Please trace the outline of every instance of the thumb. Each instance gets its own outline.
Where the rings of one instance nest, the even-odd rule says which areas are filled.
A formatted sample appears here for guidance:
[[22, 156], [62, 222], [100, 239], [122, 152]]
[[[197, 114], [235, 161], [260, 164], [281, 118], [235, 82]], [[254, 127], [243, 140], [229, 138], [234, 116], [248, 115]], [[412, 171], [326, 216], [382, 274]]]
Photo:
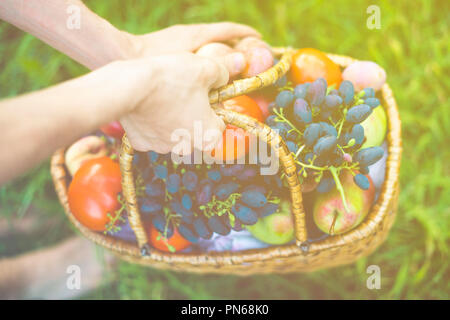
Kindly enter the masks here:
[[223, 57], [218, 57], [213, 59], [224, 65], [227, 69], [229, 73], [230, 77], [236, 76], [237, 75], [244, 71], [244, 70], [246, 66], [246, 60], [244, 54], [240, 52], [236, 52], [227, 55]]

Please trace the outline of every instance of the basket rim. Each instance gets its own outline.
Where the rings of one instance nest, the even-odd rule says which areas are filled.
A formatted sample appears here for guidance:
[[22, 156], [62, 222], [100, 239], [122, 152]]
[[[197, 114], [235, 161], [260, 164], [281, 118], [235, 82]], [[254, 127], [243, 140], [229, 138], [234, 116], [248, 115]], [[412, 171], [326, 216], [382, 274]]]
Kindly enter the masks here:
[[[399, 171], [402, 151], [401, 134], [401, 123], [397, 104], [388, 83], [385, 83], [381, 89], [383, 100], [382, 106], [387, 113], [388, 129], [386, 138], [388, 146], [388, 155], [386, 163], [385, 179], [378, 198], [371, 210], [362, 223], [355, 228], [341, 235], [330, 236], [325, 239], [309, 243], [308, 251], [304, 251], [296, 244], [289, 244], [272, 246], [265, 248], [245, 250], [232, 252], [184, 253], [168, 253], [152, 250], [148, 256], [142, 256], [137, 243], [131, 243], [89, 230], [78, 222], [70, 211], [68, 204], [66, 176], [67, 172], [64, 166], [64, 148], [60, 149], [53, 155], [51, 163], [51, 172], [59, 199], [65, 209], [65, 213], [75, 228], [92, 241], [118, 254], [123, 255], [125, 259], [130, 258], [154, 261], [162, 261], [168, 263], [187, 263], [191, 265], [215, 265], [243, 263], [287, 257], [300, 254], [309, 255], [319, 251], [326, 250], [331, 248], [344, 246], [350, 242], [358, 241], [371, 236], [382, 222], [384, 217], [392, 212], [387, 212], [390, 200], [394, 197], [395, 191], [398, 186]], [[327, 53], [329, 58], [343, 67], [357, 60], [349, 57]], [[273, 48], [274, 52], [282, 52], [285, 48]]]

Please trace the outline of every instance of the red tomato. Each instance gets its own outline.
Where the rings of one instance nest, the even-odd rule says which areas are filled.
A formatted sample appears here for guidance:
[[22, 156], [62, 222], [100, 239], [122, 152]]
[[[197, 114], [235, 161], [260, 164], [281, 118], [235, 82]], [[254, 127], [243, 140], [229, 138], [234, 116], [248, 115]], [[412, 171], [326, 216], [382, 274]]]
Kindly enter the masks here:
[[[228, 124], [223, 134], [223, 137], [216, 147], [211, 153], [212, 157], [216, 159], [222, 159], [223, 161], [239, 159], [247, 154], [250, 143], [253, 143], [254, 137], [248, 134], [246, 134], [244, 130], [233, 125]], [[264, 118], [258, 105], [251, 97], [244, 95], [243, 95], [227, 100], [223, 103], [224, 109], [230, 110], [241, 113], [256, 119], [257, 120], [263, 123]], [[234, 141], [233, 145], [234, 145], [233, 149], [226, 149], [227, 141], [227, 136]], [[217, 154], [214, 152], [217, 150]]]
[[148, 230], [148, 235], [150, 243], [153, 247], [159, 250], [166, 252], [173, 252], [173, 250], [178, 251], [182, 250], [190, 246], [192, 242], [190, 242], [180, 235], [175, 227], [173, 235], [169, 238], [164, 238], [162, 234], [161, 234], [152, 224]]
[[104, 134], [117, 139], [122, 139], [123, 136], [125, 132], [119, 121], [113, 121], [101, 127], [100, 129]]
[[120, 208], [120, 204], [117, 199], [118, 193], [122, 191], [121, 180], [120, 165], [107, 156], [88, 160], [84, 162], [75, 174], [68, 190], [68, 198], [70, 210], [78, 221], [85, 226], [94, 231], [105, 231], [106, 225], [110, 222], [109, 213], [113, 216], [115, 211]]
[[342, 80], [342, 77], [340, 67], [327, 57], [326, 54], [318, 50], [310, 48], [305, 48], [297, 51], [293, 57], [293, 62], [290, 73], [291, 80], [296, 84], [299, 84], [307, 82], [311, 82], [321, 77], [327, 80], [328, 86], [335, 84], [338, 86]]

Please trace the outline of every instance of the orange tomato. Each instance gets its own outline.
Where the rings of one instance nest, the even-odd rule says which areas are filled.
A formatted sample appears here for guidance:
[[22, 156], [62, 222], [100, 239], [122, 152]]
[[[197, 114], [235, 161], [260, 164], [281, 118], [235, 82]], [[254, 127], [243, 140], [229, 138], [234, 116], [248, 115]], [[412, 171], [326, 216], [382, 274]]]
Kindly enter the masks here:
[[190, 242], [180, 235], [176, 228], [174, 228], [174, 234], [169, 238], [165, 238], [152, 224], [148, 230], [148, 237], [151, 245], [155, 248], [162, 251], [167, 252], [179, 251], [184, 249], [190, 246], [192, 242]]
[[74, 176], [68, 190], [68, 199], [70, 210], [78, 221], [89, 229], [96, 231], [102, 231], [106, 230], [106, 226], [110, 221], [108, 213], [114, 216], [114, 212], [121, 207], [118, 198], [118, 193], [122, 191], [120, 166], [109, 157], [105, 156], [98, 158], [90, 159], [83, 163]]
[[[248, 152], [249, 146], [254, 140], [253, 136], [247, 134], [244, 130], [233, 125], [228, 124], [223, 134], [222, 140], [218, 144], [215, 149], [211, 152], [211, 156], [216, 159], [226, 161], [239, 159], [245, 156]], [[228, 100], [226, 100], [223, 104], [224, 109], [230, 110], [244, 114], [262, 122], [265, 120], [258, 104], [251, 97], [244, 95], [242, 95]], [[233, 146], [232, 150], [226, 147], [227, 143]], [[227, 142], [227, 138], [233, 140], [233, 143]]]
[[327, 57], [326, 54], [318, 50], [311, 48], [303, 48], [296, 52], [293, 57], [293, 61], [290, 73], [290, 78], [295, 84], [299, 84], [307, 82], [311, 82], [321, 77], [325, 79], [329, 86], [336, 84], [337, 87], [342, 80], [342, 77], [340, 67]]

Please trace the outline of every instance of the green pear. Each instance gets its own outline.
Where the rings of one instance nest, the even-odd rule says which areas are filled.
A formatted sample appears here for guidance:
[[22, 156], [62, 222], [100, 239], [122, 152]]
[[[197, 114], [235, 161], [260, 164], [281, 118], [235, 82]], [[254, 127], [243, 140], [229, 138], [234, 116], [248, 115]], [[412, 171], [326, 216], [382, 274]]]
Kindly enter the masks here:
[[375, 146], [380, 146], [383, 142], [385, 138], [387, 127], [387, 117], [384, 108], [380, 105], [374, 109], [371, 115], [364, 121], [360, 124], [363, 126], [366, 140], [362, 146], [362, 149]]
[[294, 224], [289, 201], [282, 200], [278, 211], [264, 218], [260, 218], [256, 224], [246, 227], [253, 236], [259, 240], [269, 244], [278, 245], [288, 243], [294, 239]]

